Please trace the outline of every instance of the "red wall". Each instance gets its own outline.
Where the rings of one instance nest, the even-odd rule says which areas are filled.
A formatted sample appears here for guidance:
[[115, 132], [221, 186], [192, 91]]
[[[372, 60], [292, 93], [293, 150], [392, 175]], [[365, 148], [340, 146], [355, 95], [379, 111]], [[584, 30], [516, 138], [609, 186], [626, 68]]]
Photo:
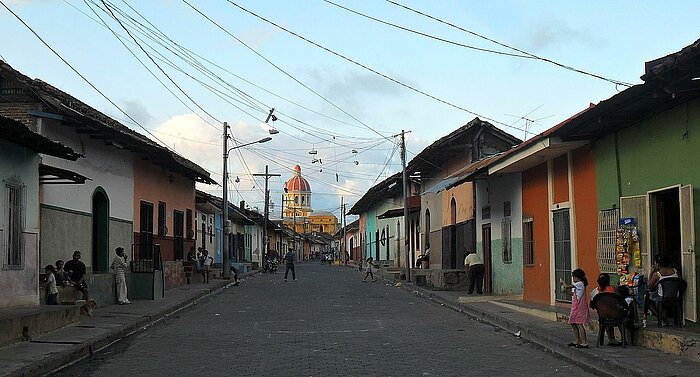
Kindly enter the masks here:
[[550, 278], [550, 259], [548, 185], [547, 163], [522, 172], [523, 208], [523, 216], [533, 218], [534, 236], [534, 266], [523, 266], [524, 300], [545, 303], [549, 304], [551, 295]]
[[584, 146], [572, 152], [573, 180], [573, 192], [575, 204], [576, 237], [578, 267], [584, 270], [589, 282], [588, 291], [592, 290], [596, 285], [595, 281], [600, 272], [597, 260], [598, 215], [597, 206], [595, 161], [593, 152], [589, 146]]

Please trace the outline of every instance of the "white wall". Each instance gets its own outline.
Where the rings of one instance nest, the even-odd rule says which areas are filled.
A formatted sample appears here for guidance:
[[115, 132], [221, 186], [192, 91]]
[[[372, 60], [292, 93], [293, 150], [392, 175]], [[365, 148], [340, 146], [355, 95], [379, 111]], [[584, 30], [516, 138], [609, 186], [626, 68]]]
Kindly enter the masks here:
[[[483, 224], [490, 223], [492, 239], [501, 239], [501, 222], [503, 218], [503, 206], [505, 201], [511, 201], [511, 238], [522, 238], [522, 190], [520, 173], [512, 174], [493, 176], [489, 176], [487, 180], [480, 180], [476, 182], [477, 198], [477, 204], [476, 209], [477, 221], [476, 234], [478, 243], [483, 242], [481, 229]], [[491, 216], [490, 220], [482, 220], [482, 211], [483, 205], [491, 204]]]
[[110, 204], [110, 217], [126, 220], [133, 221], [134, 217], [134, 188], [132, 152], [105, 145], [104, 141], [90, 139], [88, 135], [77, 134], [72, 127], [62, 125], [57, 121], [41, 118], [37, 121], [40, 133], [50, 139], [59, 141], [85, 156], [74, 162], [49, 156], [42, 156], [42, 162], [48, 165], [63, 168], [83, 175], [91, 179], [82, 185], [42, 185], [43, 203], [49, 205], [87, 213], [92, 213], [92, 196], [96, 187], [100, 186], [106, 191]]

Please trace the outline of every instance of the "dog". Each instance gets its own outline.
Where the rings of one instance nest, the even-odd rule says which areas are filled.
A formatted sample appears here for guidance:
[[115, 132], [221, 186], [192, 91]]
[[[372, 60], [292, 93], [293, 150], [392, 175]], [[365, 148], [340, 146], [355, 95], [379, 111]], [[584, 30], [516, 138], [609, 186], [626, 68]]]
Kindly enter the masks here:
[[92, 317], [93, 316], [92, 312], [97, 306], [95, 300], [89, 299], [80, 307], [80, 314], [83, 315]]

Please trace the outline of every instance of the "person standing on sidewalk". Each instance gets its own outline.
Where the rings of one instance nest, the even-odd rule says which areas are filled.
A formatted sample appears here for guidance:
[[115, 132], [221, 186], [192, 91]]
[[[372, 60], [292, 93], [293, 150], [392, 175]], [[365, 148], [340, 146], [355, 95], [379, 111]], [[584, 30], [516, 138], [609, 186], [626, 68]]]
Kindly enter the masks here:
[[115, 249], [116, 255], [112, 262], [111, 267], [115, 273], [115, 279], [117, 295], [117, 298], [119, 305], [130, 304], [130, 302], [127, 297], [127, 286], [125, 276], [125, 272], [128, 266], [127, 263], [127, 258], [122, 247], [118, 247]]
[[291, 269], [293, 280], [296, 281], [295, 272], [295, 267], [294, 263], [295, 259], [294, 250], [290, 248], [284, 257], [286, 266], [284, 280], [286, 283], [288, 280], [288, 274]]
[[371, 276], [372, 280], [372, 282], [373, 282], [377, 281], [373, 275], [373, 266], [372, 261], [373, 263], [373, 259], [372, 257], [368, 257], [366, 261], [366, 265], [365, 268], [366, 272], [365, 276], [362, 281], [366, 283], [366, 279]]
[[203, 282], [208, 284], [209, 282], [209, 277], [210, 273], [211, 265], [213, 262], [213, 257], [212, 257], [208, 254], [208, 250], [204, 249], [202, 249], [201, 271], [202, 271]]
[[480, 258], [476, 253], [472, 251], [465, 257], [464, 264], [467, 269], [469, 279], [469, 283], [468, 294], [473, 294], [475, 287], [477, 294], [483, 294], [483, 281], [485, 269], [483, 262]]
[[591, 319], [588, 304], [586, 289], [588, 282], [585, 273], [582, 269], [576, 269], [572, 271], [572, 278], [573, 284], [566, 284], [563, 279], [560, 279], [561, 286], [564, 291], [569, 290], [572, 297], [572, 302], [569, 319], [569, 323], [572, 327], [576, 341], [568, 344], [569, 347], [584, 348], [589, 348], [587, 341], [585, 326], [590, 323]]
[[52, 265], [48, 265], [44, 268], [47, 275], [47, 281], [43, 284], [41, 284], [47, 288], [47, 292], [46, 305], [58, 305], [58, 293], [57, 284], [55, 276], [56, 268]]

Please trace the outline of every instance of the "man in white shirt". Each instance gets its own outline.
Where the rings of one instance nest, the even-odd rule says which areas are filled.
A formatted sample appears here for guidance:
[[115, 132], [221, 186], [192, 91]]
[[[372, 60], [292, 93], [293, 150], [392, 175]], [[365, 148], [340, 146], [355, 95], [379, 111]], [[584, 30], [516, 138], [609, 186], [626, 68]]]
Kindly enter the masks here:
[[477, 294], [483, 294], [483, 281], [485, 269], [484, 265], [479, 256], [475, 252], [471, 252], [465, 257], [464, 264], [467, 269], [469, 278], [469, 285], [468, 294], [473, 294], [475, 286]]

